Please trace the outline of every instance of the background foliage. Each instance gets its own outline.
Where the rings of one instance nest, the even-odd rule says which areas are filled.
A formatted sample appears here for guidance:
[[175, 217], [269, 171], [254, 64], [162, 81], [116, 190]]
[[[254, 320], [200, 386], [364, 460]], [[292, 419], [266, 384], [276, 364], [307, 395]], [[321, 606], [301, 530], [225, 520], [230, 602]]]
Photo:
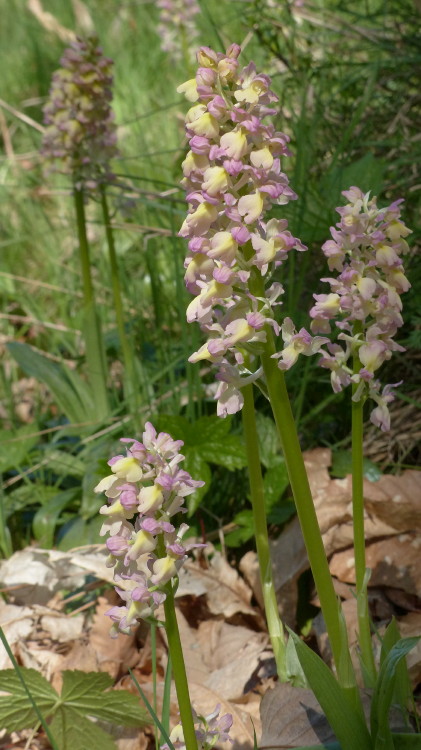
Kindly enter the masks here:
[[[190, 508], [197, 531], [210, 532], [234, 520], [236, 528], [227, 538], [227, 544], [241, 545], [252, 535], [240, 422], [217, 420], [207, 370], [185, 364], [189, 355], [199, 345], [200, 332], [184, 320], [189, 297], [183, 283], [184, 242], [176, 236], [187, 207], [179, 183], [185, 146], [183, 123], [184, 104], [174, 89], [193, 73], [188, 61], [176, 63], [160, 50], [155, 3], [126, 0], [49, 0], [40, 16], [36, 1], [10, 0], [0, 28], [2, 95], [0, 103], [0, 274], [2, 370], [0, 383], [2, 492], [0, 527], [0, 550], [4, 556], [35, 538], [40, 545], [66, 548], [97, 541], [99, 500], [92, 493], [120, 436], [134, 434], [147, 417], [185, 441], [188, 470], [207, 482], [207, 489], [192, 497]], [[199, 43], [222, 49], [227, 43], [248, 40], [242, 57], [269, 73], [281, 101], [276, 126], [290, 135], [293, 156], [284, 167], [300, 199], [275, 213], [289, 218], [291, 231], [309, 246], [309, 252], [289, 260], [284, 309], [299, 325], [306, 325], [313, 292], [323, 291], [319, 279], [326, 272], [320, 246], [334, 221], [341, 190], [355, 184], [378, 195], [381, 203], [405, 197], [404, 223], [416, 229], [410, 240], [414, 251], [419, 240], [421, 85], [420, 8], [411, 0], [322, 0], [300, 3], [284, 0], [200, 0]], [[70, 186], [61, 176], [45, 178], [39, 154], [42, 126], [42, 109], [54, 71], [73, 31], [84, 33], [95, 31], [115, 63], [114, 105], [121, 154], [114, 165], [117, 180], [109, 187], [113, 224], [123, 284], [127, 334], [134, 351], [142, 407], [139, 415], [124, 398], [121, 353], [114, 315], [105, 238], [98, 205], [92, 200], [87, 207], [95, 286], [104, 330], [112, 409], [108, 419], [98, 421], [85, 377], [85, 357], [81, 336], [81, 279], [75, 250], [77, 241]], [[300, 362], [287, 377], [304, 447], [324, 444], [346, 452], [350, 418], [346, 399], [332, 395], [327, 375], [310, 359]], [[387, 382], [404, 381], [396, 407], [412, 405], [411, 422], [419, 422], [420, 319], [416, 301], [421, 285], [421, 272], [413, 251], [407, 271], [414, 288], [405, 296], [405, 327], [400, 338], [408, 352], [396, 356], [384, 376]], [[283, 463], [275, 440], [264, 397], [260, 397], [260, 428], [269, 517], [273, 525], [281, 526], [293, 512]], [[414, 441], [409, 440], [404, 450], [390, 448], [387, 470], [395, 471], [418, 460]]]

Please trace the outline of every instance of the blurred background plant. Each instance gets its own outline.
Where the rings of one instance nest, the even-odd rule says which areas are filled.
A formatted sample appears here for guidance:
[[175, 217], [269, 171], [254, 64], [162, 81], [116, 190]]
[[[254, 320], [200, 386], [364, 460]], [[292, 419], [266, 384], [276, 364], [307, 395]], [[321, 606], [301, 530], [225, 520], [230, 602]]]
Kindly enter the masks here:
[[[0, 29], [3, 81], [0, 105], [1, 345], [3, 356], [0, 386], [2, 488], [0, 526], [0, 552], [4, 557], [35, 539], [44, 548], [57, 544], [63, 549], [97, 541], [99, 503], [92, 490], [104, 472], [103, 462], [122, 435], [131, 435], [147, 417], [185, 443], [188, 472], [207, 481], [206, 492], [201, 490], [189, 499], [192, 528], [217, 540], [220, 528], [226, 530], [225, 544], [244, 547], [253, 535], [240, 422], [216, 419], [210, 376], [186, 360], [201, 344], [200, 333], [184, 319], [189, 297], [182, 282], [185, 242], [176, 236], [185, 214], [184, 191], [178, 186], [186, 145], [183, 140], [183, 102], [174, 89], [189, 76], [186, 59], [161, 48], [160, 10], [155, 3], [108, 0], [49, 0], [11, 0]], [[244, 64], [251, 58], [270, 75], [281, 105], [275, 126], [291, 135], [292, 156], [284, 168], [300, 200], [273, 211], [274, 216], [288, 218], [291, 232], [309, 246], [309, 252], [290, 259], [283, 312], [292, 314], [297, 325], [306, 325], [318, 279], [327, 269], [319, 246], [328, 238], [342, 190], [355, 184], [378, 195], [380, 205], [405, 197], [405, 223], [414, 229], [407, 272], [413, 287], [405, 298], [405, 327], [399, 341], [408, 351], [397, 355], [384, 379], [405, 381], [392, 408], [392, 433], [367, 432], [366, 455], [386, 472], [417, 464], [420, 429], [420, 319], [415, 300], [421, 291], [421, 272], [415, 256], [419, 238], [421, 123], [419, 8], [412, 0], [357, 0], [350, 5], [337, 0], [306, 2], [279, 0], [199, 0], [200, 12], [191, 17], [197, 29], [197, 43], [224, 49], [228, 43], [248, 41], [242, 56]], [[106, 356], [108, 411], [99, 414], [93, 402], [83, 327], [82, 281], [77, 254], [78, 239], [71, 186], [62, 174], [43, 176], [40, 149], [44, 129], [42, 113], [55, 69], [75, 35], [98, 35], [106, 55], [114, 60], [113, 104], [119, 147], [107, 185], [107, 216], [100, 195], [85, 205], [91, 271]], [[332, 396], [328, 373], [324, 377], [311, 357], [298, 364], [288, 379], [303, 448], [324, 445], [333, 448], [340, 476], [350, 469], [348, 408], [340, 395]], [[287, 478], [266, 402], [262, 396], [258, 418], [269, 518], [273, 528], [281, 527], [293, 513]], [[112, 237], [120, 274], [124, 320], [122, 329], [113, 299], [111, 266], [104, 221]], [[129, 346], [138, 387], [136, 400], [125, 382], [124, 348]]]

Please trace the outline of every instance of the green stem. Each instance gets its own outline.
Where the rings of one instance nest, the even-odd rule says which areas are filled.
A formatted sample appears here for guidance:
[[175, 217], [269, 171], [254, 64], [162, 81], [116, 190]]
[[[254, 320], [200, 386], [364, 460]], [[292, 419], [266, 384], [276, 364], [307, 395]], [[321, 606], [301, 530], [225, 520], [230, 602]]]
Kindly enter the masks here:
[[89, 246], [86, 229], [86, 221], [83, 189], [74, 187], [73, 192], [77, 223], [79, 246], [79, 253], [83, 287], [84, 309], [84, 319], [83, 324], [86, 354], [86, 359], [89, 379], [100, 418], [105, 417], [109, 412], [105, 355], [102, 340], [99, 317], [97, 313], [91, 273], [90, 256]]
[[[362, 397], [359, 401], [352, 401], [352, 495], [353, 517], [354, 554], [355, 564], [357, 600], [358, 626], [358, 638], [364, 670], [367, 687], [373, 687], [376, 680], [376, 670], [372, 646], [368, 604], [366, 572], [363, 479], [363, 415], [364, 401]], [[356, 350], [353, 357], [353, 374], [360, 372], [361, 364]], [[354, 323], [354, 336], [362, 331], [362, 324]], [[352, 384], [352, 396], [356, 393], [358, 386], [357, 382]]]
[[[350, 687], [350, 680], [354, 681], [345, 629], [342, 627], [339, 603], [336, 597], [309, 484], [307, 474], [283, 374], [272, 357], [276, 350], [271, 328], [267, 324], [266, 328], [267, 340], [264, 352], [261, 356], [271, 406], [277, 427], [306, 548], [327, 629], [339, 681], [345, 687]], [[256, 297], [263, 298], [265, 294], [263, 280], [258, 270], [254, 269], [249, 282], [250, 290]]]
[[173, 672], [181, 720], [186, 748], [186, 750], [197, 750], [197, 740], [194, 727], [187, 677], [175, 609], [172, 581], [169, 581], [164, 588], [166, 595], [164, 603], [165, 621], [165, 625], [168, 641], [169, 650], [173, 667]]
[[286, 649], [283, 626], [279, 614], [272, 573], [267, 527], [263, 481], [258, 445], [253, 392], [253, 384], [243, 387], [244, 403], [242, 414], [247, 456], [256, 544], [267, 624], [277, 667], [278, 676], [281, 681], [287, 682]]
[[125, 396], [133, 400], [134, 411], [137, 416], [140, 409], [140, 403], [138, 386], [133, 352], [126, 334], [124, 316], [119, 270], [115, 246], [113, 230], [111, 224], [105, 186], [101, 184], [101, 201], [108, 248], [113, 296], [117, 327], [123, 358], [126, 377], [124, 378], [125, 386]]

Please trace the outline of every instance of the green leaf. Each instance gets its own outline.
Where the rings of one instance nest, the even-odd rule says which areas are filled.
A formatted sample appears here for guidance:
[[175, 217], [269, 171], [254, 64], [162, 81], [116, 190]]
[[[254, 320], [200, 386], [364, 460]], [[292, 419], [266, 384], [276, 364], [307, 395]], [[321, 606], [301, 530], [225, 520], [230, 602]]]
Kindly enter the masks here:
[[[91, 750], [96, 747], [105, 750], [115, 750], [116, 746], [111, 737], [100, 727], [87, 718], [91, 716], [113, 724], [135, 727], [144, 725], [148, 723], [147, 715], [136, 697], [127, 691], [108, 691], [114, 681], [107, 673], [88, 673], [80, 671], [64, 671], [61, 697], [36, 670], [21, 668], [21, 674], [40, 711], [46, 718], [52, 717], [50, 728], [60, 750]], [[0, 675], [0, 690], [11, 694], [7, 696], [0, 696], [0, 725], [9, 731], [33, 728], [38, 724], [38, 718], [15, 670], [1, 670]]]
[[[337, 451], [333, 453], [332, 464], [330, 471], [331, 475], [338, 478], [345, 478], [347, 475], [352, 473], [352, 451]], [[363, 462], [363, 469], [364, 477], [373, 482], [378, 481], [383, 474], [376, 464], [364, 457]]]
[[266, 509], [269, 512], [280, 499], [286, 489], [289, 485], [289, 480], [287, 468], [285, 463], [282, 459], [278, 464], [274, 465], [265, 472], [264, 479], [264, 485]]
[[243, 443], [239, 437], [235, 435], [227, 435], [215, 442], [200, 443], [196, 449], [200, 454], [204, 460], [224, 467], [230, 470], [240, 469], [247, 465], [247, 460], [245, 448]]
[[164, 415], [159, 414], [154, 422], [156, 429], [161, 432], [168, 432], [174, 439], [178, 440], [182, 439], [185, 444], [189, 443], [190, 424], [188, 420], [182, 416]]
[[[393, 702], [399, 705], [401, 709], [404, 721], [408, 722], [408, 712], [407, 708], [412, 694], [412, 690], [408, 667], [405, 659], [402, 659], [396, 666], [394, 691], [393, 698]], [[380, 665], [381, 667], [394, 645], [400, 641], [400, 632], [394, 616], [383, 634], [380, 658]]]
[[50, 449], [46, 455], [48, 461], [48, 465], [54, 473], [60, 476], [72, 476], [80, 479], [84, 476], [85, 470], [85, 464], [79, 457], [75, 456], [70, 453], [56, 449]]
[[[17, 673], [14, 669], [0, 670], [0, 691], [10, 693], [10, 696], [0, 696], [0, 726], [10, 732], [30, 728], [37, 724], [38, 718], [30, 702]], [[34, 669], [21, 668], [21, 672], [27, 686], [35, 701], [40, 712], [45, 715], [51, 714], [51, 709], [59, 697], [56, 692], [42, 675]]]
[[259, 450], [261, 462], [267, 469], [276, 466], [281, 458], [280, 451], [280, 445], [278, 433], [274, 422], [271, 418], [257, 412], [256, 417], [256, 425], [259, 443]]
[[103, 522], [103, 517], [99, 515], [88, 521], [80, 517], [73, 518], [64, 525], [62, 529], [62, 535], [58, 544], [58, 549], [65, 551], [80, 546], [100, 543], [99, 531]]
[[76, 670], [63, 672], [63, 683], [61, 697], [67, 706], [71, 706], [81, 714], [91, 715], [111, 723], [134, 727], [142, 725], [147, 721], [145, 712], [141, 708], [138, 699], [132, 694], [127, 691], [121, 690], [105, 692], [113, 683], [112, 678], [106, 673], [89, 673]]
[[420, 733], [415, 734], [415, 733], [410, 734], [408, 733], [392, 733], [392, 735], [394, 750], [419, 750], [421, 743]]
[[210, 443], [216, 444], [221, 440], [228, 435], [232, 421], [229, 417], [222, 419], [213, 414], [212, 416], [205, 416], [200, 418], [195, 422], [189, 426], [187, 443], [190, 445], [200, 445]]
[[35, 537], [42, 547], [48, 549], [53, 547], [55, 530], [58, 520], [62, 511], [76, 498], [80, 491], [79, 488], [72, 488], [58, 493], [36, 512], [33, 521], [33, 532]]
[[97, 415], [92, 394], [87, 384], [74, 372], [63, 365], [53, 362], [37, 352], [27, 345], [19, 342], [10, 342], [7, 346], [10, 353], [17, 362], [22, 370], [28, 375], [34, 377], [48, 387], [55, 399], [59, 407], [70, 421], [76, 423], [97, 422], [101, 415]]
[[20, 511], [24, 508], [28, 508], [37, 504], [43, 504], [49, 501], [53, 496], [57, 494], [57, 489], [50, 485], [45, 485], [40, 482], [22, 485], [11, 492], [3, 495], [2, 501], [6, 518]]
[[83, 716], [77, 711], [68, 706], [58, 708], [51, 722], [50, 727], [52, 731], [60, 750], [91, 750], [94, 748], [101, 748], [101, 750], [116, 750], [116, 745], [113, 739], [102, 728]]
[[211, 480], [211, 472], [208, 464], [206, 461], [198, 451], [198, 450], [190, 448], [184, 451], [185, 459], [183, 467], [186, 471], [190, 473], [193, 479], [200, 480], [205, 482], [204, 486], [200, 487], [193, 493], [187, 497], [187, 502], [189, 517], [193, 514], [200, 504], [201, 500], [209, 489]]
[[341, 687], [328, 667], [298, 636], [288, 629], [291, 638], [293, 638], [299, 660], [312, 691], [320, 704], [343, 750], [372, 750], [371, 739], [362, 714], [357, 711], [353, 699]]
[[15, 431], [5, 430], [0, 430], [0, 474], [20, 466], [26, 462], [29, 451], [37, 444], [39, 437], [33, 434], [37, 432], [37, 425], [33, 423], [22, 426]]
[[375, 750], [393, 750], [393, 741], [388, 721], [389, 711], [392, 702], [395, 686], [397, 668], [400, 662], [419, 641], [421, 637], [411, 637], [399, 640], [391, 649], [384, 660], [379, 673], [378, 678], [372, 699], [370, 718], [371, 729]]
[[239, 547], [254, 536], [254, 526], [253, 511], [250, 509], [246, 509], [239, 512], [233, 519], [233, 523], [237, 524], [240, 528], [228, 533], [225, 537], [225, 542], [228, 547]]

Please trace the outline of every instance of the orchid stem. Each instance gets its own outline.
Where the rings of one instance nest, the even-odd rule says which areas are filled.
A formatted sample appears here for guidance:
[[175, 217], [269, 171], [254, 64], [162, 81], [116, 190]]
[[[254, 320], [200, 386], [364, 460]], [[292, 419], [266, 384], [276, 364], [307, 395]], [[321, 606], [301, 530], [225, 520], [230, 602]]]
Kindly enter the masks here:
[[253, 384], [243, 387], [244, 403], [242, 415], [247, 454], [251, 496], [256, 544], [265, 611], [269, 633], [277, 667], [278, 677], [283, 682], [287, 681], [286, 648], [283, 626], [280, 618], [273, 579], [268, 536], [263, 481], [257, 436], [253, 390]]
[[[283, 452], [300, 524], [312, 572], [326, 625], [339, 682], [345, 687], [350, 687], [350, 680], [354, 680], [346, 634], [341, 624], [340, 607], [334, 588], [320, 530], [301, 449], [283, 374], [272, 357], [276, 352], [272, 331], [267, 324], [265, 350], [261, 357], [269, 397]], [[253, 269], [250, 281], [250, 292], [259, 299], [265, 297], [263, 280], [258, 269]]]
[[[365, 545], [364, 514], [363, 475], [363, 416], [364, 400], [352, 401], [352, 494], [354, 550], [357, 602], [358, 628], [358, 639], [367, 687], [373, 687], [376, 681], [376, 670], [372, 646], [367, 591]], [[359, 372], [362, 366], [356, 351], [353, 357], [353, 368], [354, 374]], [[354, 335], [362, 331], [362, 326], [359, 322], [354, 324]], [[357, 392], [358, 383], [352, 383], [352, 396]]]
[[79, 246], [79, 254], [83, 285], [84, 315], [83, 326], [86, 354], [86, 360], [90, 384], [98, 411], [98, 416], [103, 419], [109, 412], [105, 355], [101, 333], [100, 321], [96, 307], [91, 271], [89, 246], [86, 229], [86, 220], [83, 189], [74, 186], [73, 192], [77, 223]]
[[184, 659], [175, 609], [174, 596], [171, 580], [164, 587], [166, 595], [164, 603], [165, 621], [165, 625], [168, 641], [169, 650], [173, 667], [173, 672], [184, 738], [186, 750], [197, 750], [197, 740], [194, 727], [192, 711]]
[[108, 247], [114, 307], [119, 338], [124, 363], [125, 373], [124, 384], [125, 382], [125, 394], [128, 400], [131, 399], [133, 403], [134, 416], [138, 417], [140, 406], [139, 393], [132, 347], [131, 348], [125, 326], [119, 268], [118, 264], [113, 231], [110, 218], [105, 186], [101, 185], [100, 191], [101, 195], [101, 203]]

